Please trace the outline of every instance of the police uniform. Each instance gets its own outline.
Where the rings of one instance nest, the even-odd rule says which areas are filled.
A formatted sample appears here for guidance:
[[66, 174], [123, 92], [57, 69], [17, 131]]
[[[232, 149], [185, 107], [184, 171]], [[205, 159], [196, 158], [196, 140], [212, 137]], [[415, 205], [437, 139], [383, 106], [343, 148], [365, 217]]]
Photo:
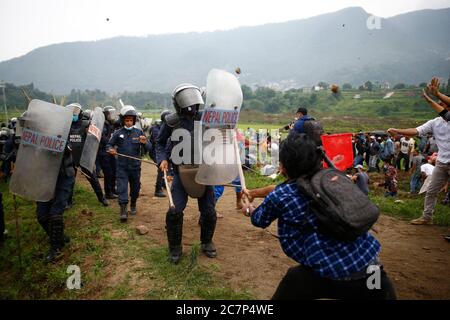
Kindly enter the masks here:
[[[158, 136], [156, 148], [158, 166], [164, 160], [169, 161], [172, 147], [176, 143], [170, 140], [173, 130], [180, 128], [190, 131], [193, 138], [194, 125], [194, 121], [200, 120], [200, 116], [198, 112], [190, 113], [184, 111], [197, 108], [203, 101], [200, 94], [200, 90], [196, 87], [188, 84], [184, 84], [175, 88], [173, 96], [174, 105], [177, 113], [166, 116], [165, 121], [162, 125]], [[166, 225], [169, 247], [170, 262], [177, 263], [181, 257], [182, 253], [182, 236], [183, 214], [185, 208], [188, 200], [188, 194], [180, 177], [180, 166], [173, 164], [174, 172], [174, 176], [171, 189], [175, 210], [168, 210], [166, 217]], [[209, 257], [216, 257], [216, 250], [212, 242], [217, 218], [215, 209], [214, 190], [212, 186], [205, 186], [203, 195], [198, 198], [198, 206], [202, 222], [201, 227], [201, 247], [203, 252]], [[189, 91], [183, 97], [183, 90]]]
[[[152, 148], [150, 149], [149, 154], [151, 158], [153, 161], [157, 162], [156, 155], [156, 149], [157, 139], [161, 128], [161, 124], [156, 123], [158, 124], [156, 124], [150, 128], [150, 140], [152, 144]], [[163, 173], [158, 166], [157, 171], [157, 176], [155, 186], [155, 191], [154, 195], [158, 197], [165, 197], [165, 195], [162, 191], [164, 184]]]
[[114, 125], [109, 122], [110, 121], [105, 121], [104, 125], [98, 153], [100, 165], [103, 171], [104, 179], [104, 185], [105, 197], [108, 199], [112, 199], [117, 198], [116, 191], [116, 158], [113, 156], [107, 153], [107, 145], [114, 131]]
[[[122, 218], [123, 210], [126, 209], [128, 202], [128, 182], [130, 185], [130, 190], [131, 210], [132, 214], [135, 214], [137, 198], [139, 197], [140, 187], [141, 161], [119, 156], [117, 159], [117, 168], [116, 175], [118, 198], [119, 205], [121, 206], [121, 219], [126, 221], [126, 218]], [[149, 143], [145, 145], [140, 142], [140, 137], [144, 132], [132, 126], [129, 131], [125, 126], [114, 133], [107, 145], [107, 150], [111, 149], [117, 146], [117, 152], [129, 156], [139, 158], [141, 157], [142, 148], [144, 147], [148, 149], [151, 145]]]
[[64, 230], [63, 213], [68, 203], [75, 180], [75, 171], [69, 141], [65, 149], [62, 162], [58, 176], [55, 189], [55, 194], [53, 199], [47, 202], [37, 202], [37, 206], [36, 210], [37, 214], [37, 220], [49, 237], [50, 241], [50, 251], [47, 257], [47, 261], [51, 262], [56, 258], [66, 242], [68, 242], [68, 238], [64, 236]]
[[[86, 177], [95, 193], [99, 202], [103, 204], [104, 206], [108, 206], [108, 202], [105, 198], [96, 174], [90, 172], [86, 169], [80, 166], [80, 161], [87, 133], [86, 131], [88, 126], [88, 120], [83, 120], [81, 116], [79, 116], [78, 120], [73, 122], [70, 129], [69, 138], [72, 147], [73, 159], [74, 164], [75, 168], [80, 167], [82, 172]], [[73, 201], [73, 188], [75, 184], [75, 180], [74, 182], [70, 198], [69, 205], [71, 205]], [[75, 178], [77, 174], [77, 169], [75, 169]]]

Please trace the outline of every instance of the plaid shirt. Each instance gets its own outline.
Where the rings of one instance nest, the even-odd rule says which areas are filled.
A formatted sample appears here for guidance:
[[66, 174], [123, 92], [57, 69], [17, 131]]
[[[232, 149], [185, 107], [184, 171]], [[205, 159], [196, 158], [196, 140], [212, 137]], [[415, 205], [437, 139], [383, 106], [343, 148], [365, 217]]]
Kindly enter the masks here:
[[278, 186], [267, 196], [263, 202], [253, 213], [251, 219], [253, 224], [258, 227], [265, 228], [278, 218], [278, 233], [281, 246], [286, 255], [303, 265], [311, 267], [319, 276], [334, 279], [342, 279], [353, 273], [362, 271], [377, 257], [381, 247], [378, 241], [370, 233], [365, 233], [353, 242], [341, 242], [316, 232], [303, 233], [291, 225], [308, 228], [316, 226], [317, 220], [316, 216], [308, 210], [309, 199], [300, 193], [295, 182], [288, 182]]

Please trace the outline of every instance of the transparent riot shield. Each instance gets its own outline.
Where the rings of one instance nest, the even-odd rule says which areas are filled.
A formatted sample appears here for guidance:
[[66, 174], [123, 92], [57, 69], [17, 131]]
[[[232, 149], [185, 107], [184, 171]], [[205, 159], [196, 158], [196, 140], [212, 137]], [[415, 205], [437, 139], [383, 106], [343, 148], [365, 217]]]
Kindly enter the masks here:
[[197, 183], [208, 185], [221, 185], [232, 182], [239, 174], [237, 160], [238, 154], [234, 146], [234, 136], [233, 131], [237, 125], [243, 99], [243, 95], [240, 84], [237, 78], [232, 74], [223, 70], [213, 69], [208, 74], [206, 90], [206, 101], [201, 120], [204, 140], [203, 145], [203, 152], [204, 158], [195, 179]]
[[89, 125], [85, 143], [84, 144], [82, 154], [80, 160], [80, 166], [86, 169], [92, 173], [94, 169], [96, 159], [98, 150], [105, 121], [104, 113], [100, 107], [96, 107]]
[[45, 202], [51, 200], [53, 197], [63, 155], [67, 142], [72, 119], [72, 110], [61, 106], [35, 99], [30, 102], [26, 113], [23, 117], [22, 137], [18, 151], [14, 171], [11, 178], [10, 187], [11, 192], [15, 194], [31, 200]]

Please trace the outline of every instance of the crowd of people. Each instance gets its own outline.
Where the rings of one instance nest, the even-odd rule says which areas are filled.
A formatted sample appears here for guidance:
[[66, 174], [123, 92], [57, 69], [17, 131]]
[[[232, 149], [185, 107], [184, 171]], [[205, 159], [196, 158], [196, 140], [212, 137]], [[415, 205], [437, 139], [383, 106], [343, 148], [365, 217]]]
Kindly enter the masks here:
[[[167, 233], [169, 260], [177, 264], [183, 256], [182, 236], [184, 211], [189, 198], [198, 199], [201, 251], [210, 259], [218, 255], [213, 239], [217, 220], [216, 204], [223, 192], [223, 186], [203, 185], [196, 183], [192, 177], [193, 163], [175, 163], [171, 153], [181, 141], [173, 138], [174, 130], [181, 128], [193, 134], [195, 122], [201, 119], [200, 107], [205, 103], [201, 90], [193, 84], [181, 84], [175, 88], [172, 95], [175, 112], [164, 111], [152, 127], [142, 128], [140, 117], [133, 106], [123, 106], [119, 114], [111, 105], [103, 108], [105, 120], [97, 157], [97, 170], [91, 172], [80, 165], [80, 158], [92, 116], [77, 103], [68, 104], [72, 114], [72, 122], [56, 185], [53, 199], [47, 202], [37, 202], [37, 220], [49, 237], [50, 249], [46, 258], [48, 262], [55, 262], [62, 254], [63, 249], [70, 239], [65, 235], [63, 213], [73, 205], [72, 196], [77, 170], [86, 176], [100, 203], [109, 206], [108, 200], [117, 199], [120, 207], [119, 218], [126, 223], [129, 214], [136, 215], [139, 195], [142, 157], [148, 154], [156, 166], [155, 197], [170, 197], [171, 204], [166, 214], [165, 224]], [[355, 238], [342, 240], [322, 231], [322, 222], [311, 208], [314, 201], [297, 183], [298, 178], [311, 178], [321, 170], [323, 161], [328, 161], [320, 141], [323, 130], [318, 121], [309, 115], [307, 108], [299, 107], [295, 122], [288, 126], [289, 134], [279, 145], [279, 171], [286, 179], [283, 184], [253, 190], [241, 189], [238, 177], [231, 183], [236, 187], [237, 208], [241, 208], [256, 227], [265, 228], [278, 218], [278, 237], [283, 251], [301, 265], [289, 269], [274, 294], [273, 299], [339, 298], [396, 299], [395, 290], [379, 258], [380, 244], [367, 228]], [[384, 172], [386, 196], [396, 197], [398, 189], [397, 170], [411, 171], [411, 193], [426, 192], [423, 217], [413, 220], [412, 224], [431, 224], [438, 193], [447, 185], [450, 177], [450, 98], [440, 93], [438, 80], [432, 79], [423, 97], [439, 113], [438, 117], [416, 128], [406, 129], [389, 128], [385, 133], [356, 133], [353, 143], [355, 173], [350, 179], [368, 200], [370, 172]], [[18, 119], [12, 119], [10, 125], [11, 134], [6, 139], [3, 130], [0, 136], [3, 158], [2, 171], [5, 178], [10, 175], [20, 138], [15, 135]], [[239, 140], [246, 151], [250, 140], [256, 139], [257, 144], [265, 143], [273, 148], [270, 135], [262, 139], [248, 130]], [[380, 287], [373, 290], [367, 285], [370, 274], [367, 270], [373, 267], [380, 271]], [[4, 237], [3, 209], [0, 200], [0, 236]], [[97, 175], [101, 168], [105, 184], [102, 190]], [[251, 202], [258, 197], [265, 198], [261, 205], [254, 207]], [[172, 176], [170, 187], [166, 189], [166, 176]], [[428, 94], [438, 98], [442, 104], [435, 103]], [[365, 171], [364, 163], [368, 167], [369, 175]], [[449, 203], [448, 192], [444, 203]]]

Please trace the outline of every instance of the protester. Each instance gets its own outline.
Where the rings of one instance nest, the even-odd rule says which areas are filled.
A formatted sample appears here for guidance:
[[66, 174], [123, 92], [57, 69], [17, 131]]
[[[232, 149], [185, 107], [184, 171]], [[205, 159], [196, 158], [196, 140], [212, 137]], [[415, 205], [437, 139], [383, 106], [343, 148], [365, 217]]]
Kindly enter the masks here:
[[[433, 172], [431, 182], [425, 197], [424, 208], [421, 218], [413, 220], [411, 224], [422, 225], [431, 224], [438, 194], [444, 185], [446, 184], [450, 177], [450, 123], [446, 121], [441, 117], [437, 117], [416, 128], [400, 129], [391, 128], [387, 131], [392, 134], [401, 134], [410, 136], [414, 136], [428, 134], [432, 134], [435, 138], [439, 151], [436, 163], [436, 166]], [[445, 106], [446, 110], [450, 111], [450, 106]], [[432, 91], [436, 92], [438, 90], [432, 87]]]
[[423, 182], [423, 184], [419, 192], [419, 194], [421, 194], [427, 192], [430, 186], [431, 180], [432, 175], [435, 168], [435, 161], [429, 157], [428, 161], [425, 161], [425, 163], [421, 165], [420, 169], [421, 171], [421, 178]]
[[369, 178], [368, 174], [364, 171], [364, 167], [362, 165], [358, 165], [354, 168], [358, 171], [357, 172], [356, 174], [352, 176], [352, 179], [358, 187], [364, 194], [368, 195], [369, 193]]
[[378, 169], [377, 164], [381, 150], [380, 144], [378, 142], [375, 136], [370, 136], [370, 140], [369, 155], [370, 153], [369, 162], [369, 172], [376, 171], [380, 172], [379, 171], [379, 167]]
[[[309, 175], [320, 169], [322, 157], [317, 151], [316, 145], [311, 139], [304, 135], [293, 135], [284, 140], [280, 147], [280, 172], [288, 179], [272, 191], [258, 208], [248, 207], [251, 215], [251, 220], [254, 225], [261, 228], [267, 228], [274, 220], [278, 219], [278, 233], [281, 246], [286, 254], [301, 265], [290, 268], [280, 283], [272, 299], [317, 299], [321, 298], [344, 299], [396, 299], [396, 294], [393, 285], [380, 264], [378, 256], [381, 246], [375, 238], [367, 232], [354, 241], [348, 242], [342, 242], [321, 233], [316, 229], [317, 218], [312, 211], [308, 210], [309, 200], [297, 187], [296, 180], [301, 175]], [[379, 265], [381, 269], [381, 287], [377, 290], [369, 290], [367, 284], [368, 275], [366, 271], [370, 265]], [[304, 227], [311, 227], [311, 232], [300, 231]], [[246, 195], [251, 193], [245, 190]]]
[[383, 139], [383, 141], [381, 147], [381, 152], [380, 157], [382, 161], [385, 161], [394, 157], [395, 150], [394, 149], [394, 144], [389, 135], [384, 135], [382, 139]]
[[[450, 97], [443, 94], [439, 92], [440, 85], [438, 78], [432, 78], [431, 82], [423, 93], [423, 97], [438, 114], [446, 121], [450, 121], [450, 111], [446, 107], [450, 106]], [[439, 99], [440, 99], [440, 104], [437, 103], [428, 96], [426, 92], [430, 93]]]
[[386, 191], [385, 193], [385, 197], [396, 197], [398, 190], [397, 169], [392, 165], [390, 160], [386, 160], [383, 169], [385, 176], [385, 181], [380, 185], [385, 187]]
[[409, 166], [410, 162], [409, 160], [411, 152], [412, 149], [414, 144], [414, 140], [407, 136], [408, 137], [402, 137], [400, 140], [400, 145], [401, 145], [399, 154], [396, 165], [397, 169], [401, 170], [401, 160], [404, 159], [404, 163], [403, 161], [405, 172], [409, 172]]
[[413, 151], [412, 166], [412, 172], [410, 182], [410, 194], [414, 194], [418, 193], [422, 185], [421, 174], [421, 166], [424, 159], [424, 157], [420, 154], [418, 150], [417, 149]]

